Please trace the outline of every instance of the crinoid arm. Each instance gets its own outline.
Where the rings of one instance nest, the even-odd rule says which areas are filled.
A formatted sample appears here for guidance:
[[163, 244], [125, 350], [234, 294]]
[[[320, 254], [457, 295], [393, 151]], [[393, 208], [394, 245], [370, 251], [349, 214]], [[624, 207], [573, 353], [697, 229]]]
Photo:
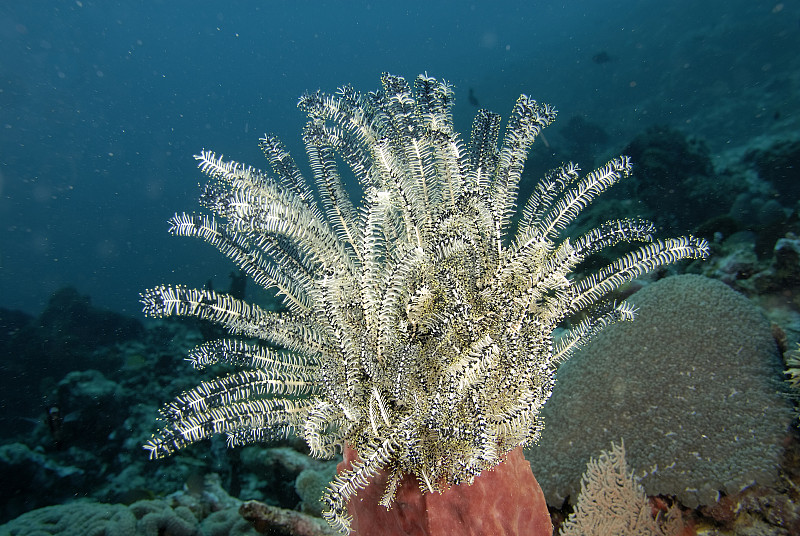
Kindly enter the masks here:
[[[564, 164], [541, 180], [518, 212], [518, 192], [527, 154], [540, 131], [556, 118], [555, 108], [522, 95], [515, 104], [504, 128], [499, 115], [483, 110], [476, 116], [468, 144], [452, 128], [453, 87], [422, 74], [411, 85], [401, 77], [383, 74], [379, 91], [363, 94], [348, 86], [334, 93], [306, 93], [297, 106], [309, 116], [303, 136], [314, 180], [307, 180], [279, 140], [267, 135], [259, 141], [273, 173], [266, 173], [204, 150], [196, 157], [200, 170], [210, 178], [201, 195], [202, 214], [178, 214], [169, 221], [171, 234], [200, 238], [218, 249], [260, 285], [282, 297], [284, 310], [272, 311], [220, 293], [163, 284], [142, 294], [145, 313], [154, 316], [190, 316], [215, 322], [228, 330], [230, 337], [204, 343], [190, 353], [189, 360], [198, 368], [222, 362], [244, 370], [186, 391], [162, 409], [163, 426], [145, 447], [157, 458], [217, 433], [227, 433], [231, 446], [296, 434], [306, 439], [313, 456], [331, 457], [348, 445], [357, 451], [361, 461], [337, 476], [325, 493], [326, 519], [343, 532], [350, 527], [347, 505], [378, 471], [388, 471], [390, 484], [379, 503], [391, 506], [398, 481], [412, 474], [425, 494], [472, 481], [519, 446], [536, 441], [543, 425], [538, 414], [552, 392], [556, 367], [591, 336], [613, 322], [633, 319], [634, 311], [625, 304], [608, 303], [608, 295], [632, 279], [666, 264], [707, 256], [709, 244], [692, 237], [658, 239], [652, 223], [634, 218], [613, 220], [571, 239], [562, 234], [592, 200], [632, 174], [632, 163], [623, 155], [584, 175], [575, 164]], [[636, 247], [593, 274], [574, 274], [584, 260], [621, 242]], [[553, 331], [579, 315], [584, 319], [555, 341]]]

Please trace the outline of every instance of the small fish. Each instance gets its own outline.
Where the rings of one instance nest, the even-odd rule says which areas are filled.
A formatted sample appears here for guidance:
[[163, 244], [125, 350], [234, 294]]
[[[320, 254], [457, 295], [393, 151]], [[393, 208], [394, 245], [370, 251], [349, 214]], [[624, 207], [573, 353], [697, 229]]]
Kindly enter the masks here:
[[64, 420], [60, 408], [56, 405], [52, 405], [46, 408], [46, 418], [49, 430], [54, 443], [57, 449], [61, 449], [61, 442], [63, 438], [63, 424]]
[[592, 61], [597, 64], [602, 64], [610, 62], [615, 59], [605, 51], [602, 51], [592, 56]]
[[479, 102], [475, 96], [474, 93], [473, 88], [469, 87], [468, 101], [472, 106], [476, 107], [480, 107]]

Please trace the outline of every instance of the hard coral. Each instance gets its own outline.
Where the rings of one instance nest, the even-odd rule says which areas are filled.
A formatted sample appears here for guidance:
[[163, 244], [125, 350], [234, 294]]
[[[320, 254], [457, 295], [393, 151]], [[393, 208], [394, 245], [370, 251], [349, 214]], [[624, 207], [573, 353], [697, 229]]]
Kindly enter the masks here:
[[609, 442], [624, 438], [630, 465], [645, 472], [641, 482], [649, 495], [676, 495], [687, 507], [716, 502], [720, 491], [732, 494], [755, 482], [767, 485], [775, 481], [782, 441], [792, 417], [788, 402], [781, 390], [781, 365], [770, 329], [760, 312], [745, 298], [718, 281], [694, 275], [668, 277], [639, 291], [628, 300], [639, 306], [636, 323], [611, 325], [557, 371], [557, 386], [543, 413], [547, 424], [539, 444], [528, 455], [551, 505], [577, 494], [583, 465]]

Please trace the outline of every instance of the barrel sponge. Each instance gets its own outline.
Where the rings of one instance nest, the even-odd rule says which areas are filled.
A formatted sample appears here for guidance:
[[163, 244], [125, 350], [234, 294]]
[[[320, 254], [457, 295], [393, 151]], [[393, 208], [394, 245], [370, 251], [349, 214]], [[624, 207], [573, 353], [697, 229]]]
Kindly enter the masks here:
[[719, 491], [732, 494], [754, 483], [769, 485], [777, 480], [781, 444], [793, 416], [782, 386], [782, 368], [775, 341], [763, 316], [747, 299], [720, 282], [697, 275], [672, 276], [647, 286], [629, 298], [638, 308], [637, 320], [610, 325], [558, 369], [555, 391], [543, 410], [545, 428], [539, 442], [526, 453], [550, 504], [559, 505], [568, 496], [577, 497], [582, 470], [593, 455], [611, 442], [625, 440], [629, 465], [635, 468], [648, 495], [675, 495], [684, 504], [691, 507], [717, 502]]

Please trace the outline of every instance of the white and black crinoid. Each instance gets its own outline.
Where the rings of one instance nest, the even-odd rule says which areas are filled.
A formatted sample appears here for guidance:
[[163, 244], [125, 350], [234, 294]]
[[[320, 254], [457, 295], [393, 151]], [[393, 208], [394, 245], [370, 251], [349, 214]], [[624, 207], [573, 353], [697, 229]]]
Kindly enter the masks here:
[[[165, 456], [186, 445], [219, 433], [227, 433], [231, 446], [268, 440], [294, 433], [304, 437], [313, 456], [331, 457], [346, 443], [357, 449], [361, 461], [335, 478], [325, 494], [326, 518], [340, 530], [350, 526], [345, 504], [381, 468], [391, 475], [382, 503], [390, 507], [400, 476], [413, 473], [423, 489], [432, 492], [467, 481], [499, 463], [508, 451], [536, 440], [541, 428], [539, 412], [551, 393], [555, 368], [578, 344], [609, 323], [634, 317], [627, 305], [598, 306], [606, 295], [629, 280], [665, 264], [707, 255], [708, 244], [691, 236], [655, 241], [651, 223], [636, 219], [612, 220], [576, 238], [560, 237], [563, 230], [595, 197], [631, 173], [630, 161], [623, 156], [582, 177], [574, 164], [563, 165], [542, 179], [520, 209], [515, 234], [510, 236], [511, 217], [517, 212], [517, 190], [527, 153], [539, 131], [555, 119], [555, 109], [522, 95], [514, 106], [500, 142], [501, 117], [482, 109], [475, 118], [469, 145], [464, 145], [452, 125], [452, 87], [421, 74], [411, 86], [401, 77], [383, 74], [381, 90], [363, 95], [348, 86], [331, 95], [320, 92], [303, 95], [298, 105], [309, 117], [303, 134], [316, 189], [304, 177], [279, 140], [267, 135], [260, 142], [273, 172], [269, 174], [204, 151], [195, 158], [210, 180], [201, 197], [206, 214], [178, 214], [169, 223], [174, 235], [200, 237], [220, 250], [261, 286], [276, 288], [286, 309], [275, 313], [220, 293], [163, 285], [142, 294], [146, 314], [195, 316], [227, 327], [232, 338], [207, 342], [191, 352], [188, 358], [198, 367], [220, 362], [242, 366], [244, 371], [203, 383], [163, 407], [164, 425], [146, 445], [154, 457]], [[577, 264], [598, 251], [622, 241], [643, 243], [590, 276], [570, 277]], [[587, 317], [556, 342], [551, 334], [561, 322], [579, 312]], [[353, 202], [344, 184], [356, 177], [363, 197]]]

